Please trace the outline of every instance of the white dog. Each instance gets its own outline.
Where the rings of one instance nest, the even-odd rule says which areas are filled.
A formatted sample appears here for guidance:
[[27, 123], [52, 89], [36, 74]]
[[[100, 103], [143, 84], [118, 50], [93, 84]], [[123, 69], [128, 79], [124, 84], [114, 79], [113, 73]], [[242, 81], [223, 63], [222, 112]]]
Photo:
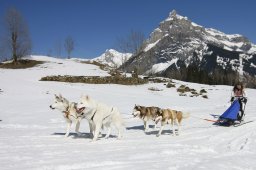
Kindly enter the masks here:
[[[65, 137], [68, 137], [69, 135], [72, 123], [72, 122], [76, 122], [75, 132], [79, 135], [81, 135], [81, 133], [79, 131], [80, 124], [81, 120], [85, 117], [82, 115], [77, 113], [76, 110], [76, 103], [72, 102], [71, 103], [65, 98], [61, 96], [63, 95], [55, 95], [54, 103], [51, 105], [50, 106], [51, 109], [56, 109], [60, 110], [63, 114], [63, 116], [65, 119], [67, 123], [67, 127]], [[90, 131], [92, 134], [92, 125], [90, 124], [89, 123], [90, 127]]]
[[111, 132], [112, 126], [113, 126], [117, 129], [118, 133], [118, 139], [122, 138], [122, 134], [123, 124], [124, 126], [123, 120], [117, 108], [108, 106], [106, 104], [100, 103], [92, 99], [88, 96], [82, 96], [79, 103], [77, 105], [77, 112], [80, 114], [84, 113], [84, 115], [88, 120], [90, 122], [93, 124], [93, 130], [94, 134], [93, 141], [96, 141], [99, 135], [101, 127], [107, 128], [107, 133], [105, 137], [106, 138], [108, 138]]

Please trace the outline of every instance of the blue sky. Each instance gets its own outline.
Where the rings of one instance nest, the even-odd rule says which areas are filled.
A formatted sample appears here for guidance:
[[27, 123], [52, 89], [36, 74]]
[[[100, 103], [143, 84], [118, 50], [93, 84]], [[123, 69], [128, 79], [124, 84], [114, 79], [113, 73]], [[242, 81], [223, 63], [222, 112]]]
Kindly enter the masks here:
[[[256, 14], [255, 10], [256, 0], [0, 0], [0, 15], [1, 20], [9, 7], [15, 7], [23, 16], [28, 24], [33, 45], [33, 54], [47, 55], [50, 51], [52, 55], [57, 55], [56, 48], [60, 43], [64, 41], [67, 36], [72, 36], [76, 44], [75, 49], [71, 55], [74, 57], [89, 58], [93, 58], [98, 56], [103, 53], [106, 49], [117, 48], [117, 38], [127, 36], [131, 30], [139, 31], [144, 33], [146, 37], [157, 27], [161, 21], [168, 17], [169, 13], [174, 9], [182, 16], [186, 16], [194, 22], [200, 25], [217, 29], [225, 33], [232, 34], [241, 34], [247, 37], [254, 43], [256, 43]], [[67, 56], [63, 46], [62, 51], [62, 55]], [[3, 29], [0, 24], [0, 31]]]

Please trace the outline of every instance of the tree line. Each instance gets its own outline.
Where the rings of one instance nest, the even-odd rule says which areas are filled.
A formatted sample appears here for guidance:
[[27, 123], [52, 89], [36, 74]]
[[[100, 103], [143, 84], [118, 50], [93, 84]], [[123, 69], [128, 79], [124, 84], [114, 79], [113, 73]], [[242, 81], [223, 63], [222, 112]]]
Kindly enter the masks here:
[[201, 69], [198, 65], [193, 64], [189, 65], [190, 66], [180, 68], [180, 70], [169, 70], [164, 76], [169, 78], [176, 79], [188, 82], [192, 82], [196, 83], [214, 85], [231, 85], [231, 86], [237, 83], [238, 82], [242, 82], [249, 88], [256, 88], [256, 79], [254, 76], [247, 74], [244, 73], [242, 77], [237, 71], [228, 71], [223, 69], [217, 68], [213, 69], [213, 71], [209, 72], [206, 70]]

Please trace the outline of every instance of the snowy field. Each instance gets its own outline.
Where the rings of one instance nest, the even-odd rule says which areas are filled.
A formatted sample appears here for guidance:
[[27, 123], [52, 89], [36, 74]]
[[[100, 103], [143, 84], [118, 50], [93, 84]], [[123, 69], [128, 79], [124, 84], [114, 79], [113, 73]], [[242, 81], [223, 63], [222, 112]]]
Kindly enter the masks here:
[[[166, 88], [163, 83], [132, 86], [110, 84], [104, 85], [61, 83], [63, 82], [43, 82], [38, 80], [43, 76], [56, 75], [97, 75], [104, 76], [108, 74], [93, 65], [83, 64], [70, 60], [63, 60], [37, 56], [33, 59], [48, 61], [46, 63], [33, 68], [12, 70], [6, 69], [0, 69], [0, 88], [4, 92], [0, 92], [0, 170], [88, 170], [149, 170], [153, 169], [170, 170], [192, 170], [203, 169], [214, 170], [218, 169], [225, 170], [256, 170], [256, 122], [249, 123], [238, 127], [219, 127], [210, 122], [199, 118], [216, 119], [212, 115], [220, 115], [228, 108], [232, 86], [212, 86], [176, 81], [176, 88], [183, 84], [198, 90], [205, 89], [209, 98], [179, 96], [175, 88]], [[73, 126], [71, 135], [67, 138], [64, 137], [66, 124], [60, 112], [49, 108], [53, 101], [54, 95], [60, 93], [71, 101], [77, 102], [82, 94], [86, 94], [99, 101], [118, 107], [125, 121], [124, 139], [116, 140], [116, 132], [108, 139], [100, 138], [97, 142], [92, 142], [88, 135], [89, 129], [87, 121], [83, 120], [79, 131], [83, 132], [83, 136], [76, 136]], [[156, 138], [157, 130], [150, 129], [148, 134], [144, 132], [142, 121], [137, 118], [133, 118], [131, 114], [135, 104], [176, 109], [191, 113], [191, 117], [183, 121], [180, 136], [172, 136], [169, 125], [165, 127], [162, 136]], [[246, 89], [248, 96], [245, 120], [255, 120], [256, 89]], [[149, 91], [148, 87], [157, 87], [163, 91]]]

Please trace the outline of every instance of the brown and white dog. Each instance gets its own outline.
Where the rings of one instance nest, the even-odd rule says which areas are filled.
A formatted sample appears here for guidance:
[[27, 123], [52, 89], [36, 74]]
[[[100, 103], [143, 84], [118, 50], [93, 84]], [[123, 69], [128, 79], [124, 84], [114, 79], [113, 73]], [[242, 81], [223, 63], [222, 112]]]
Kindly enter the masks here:
[[[138, 117], [144, 121], [144, 128], [145, 132], [147, 132], [149, 128], [148, 123], [148, 121], [153, 120], [157, 115], [157, 111], [158, 113], [161, 109], [158, 107], [148, 107], [137, 105], [135, 105], [133, 111], [132, 115], [135, 117]], [[157, 122], [154, 126], [154, 130], [156, 127]]]
[[[79, 132], [79, 129], [81, 120], [85, 118], [85, 116], [77, 112], [76, 106], [77, 104], [73, 102], [70, 102], [60, 94], [61, 95], [55, 95], [55, 98], [53, 104], [50, 105], [50, 108], [54, 110], [55, 109], [56, 109], [62, 112], [63, 116], [65, 119], [67, 123], [67, 127], [65, 137], [68, 137], [71, 129], [72, 122], [75, 122], [76, 126], [75, 128], [75, 132], [79, 135], [83, 134]], [[89, 121], [90, 131], [91, 135], [92, 133], [92, 125]]]
[[175, 132], [174, 124], [177, 124], [178, 128], [178, 135], [180, 132], [180, 126], [183, 119], [188, 118], [190, 114], [188, 113], [183, 113], [182, 111], [178, 111], [170, 109], [160, 109], [157, 113], [155, 118], [154, 119], [155, 123], [156, 121], [156, 125], [160, 120], [161, 122], [161, 126], [159, 131], [157, 135], [158, 138], [161, 134], [163, 129], [166, 124], [170, 123], [172, 127], [172, 132], [174, 136], [176, 135]]

